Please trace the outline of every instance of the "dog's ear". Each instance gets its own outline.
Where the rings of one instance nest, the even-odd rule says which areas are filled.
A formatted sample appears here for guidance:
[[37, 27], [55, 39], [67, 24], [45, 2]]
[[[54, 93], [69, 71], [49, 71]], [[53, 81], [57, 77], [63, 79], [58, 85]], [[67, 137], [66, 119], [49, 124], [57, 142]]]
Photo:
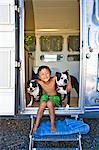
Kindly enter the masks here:
[[32, 70], [32, 79], [35, 79], [33, 80], [38, 79], [38, 75], [33, 71], [35, 70]]
[[29, 87], [30, 81], [30, 79], [27, 83], [27, 87]]
[[61, 76], [61, 73], [60, 72], [56, 72], [56, 74], [55, 74], [57, 78], [57, 81], [59, 81]]
[[69, 75], [68, 71], [70, 70], [65, 70], [67, 71], [63, 72], [63, 74], [66, 74], [68, 79], [69, 79]]

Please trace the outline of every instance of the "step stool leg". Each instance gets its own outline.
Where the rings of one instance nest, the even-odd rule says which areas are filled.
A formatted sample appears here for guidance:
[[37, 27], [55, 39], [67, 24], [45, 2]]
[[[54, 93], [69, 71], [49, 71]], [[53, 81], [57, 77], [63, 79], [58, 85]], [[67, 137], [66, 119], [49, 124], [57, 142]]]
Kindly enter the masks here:
[[81, 134], [79, 134], [79, 149], [82, 150], [81, 138]]
[[30, 140], [29, 145], [29, 150], [32, 150], [32, 146], [34, 145], [34, 139], [32, 137], [32, 130], [34, 122], [34, 118], [32, 114], [31, 117], [31, 124], [29, 137]]

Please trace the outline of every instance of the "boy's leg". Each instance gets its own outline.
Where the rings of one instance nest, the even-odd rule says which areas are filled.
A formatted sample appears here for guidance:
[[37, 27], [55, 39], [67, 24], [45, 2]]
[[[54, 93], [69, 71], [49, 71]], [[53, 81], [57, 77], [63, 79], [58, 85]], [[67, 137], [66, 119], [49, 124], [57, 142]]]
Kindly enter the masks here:
[[44, 110], [45, 109], [47, 105], [46, 101], [42, 101], [40, 105], [38, 110], [37, 115], [36, 121], [34, 126], [33, 131], [36, 131], [39, 125], [41, 117], [42, 117]]
[[47, 107], [49, 108], [49, 112], [51, 123], [51, 129], [53, 132], [56, 131], [55, 122], [55, 115], [54, 106], [54, 102], [49, 100], [47, 103]]

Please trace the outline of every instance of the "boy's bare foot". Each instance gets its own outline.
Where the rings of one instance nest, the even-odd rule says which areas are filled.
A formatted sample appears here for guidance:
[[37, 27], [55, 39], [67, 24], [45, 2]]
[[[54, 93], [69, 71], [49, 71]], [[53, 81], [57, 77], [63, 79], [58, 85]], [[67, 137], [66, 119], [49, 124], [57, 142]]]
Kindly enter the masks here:
[[33, 132], [37, 132], [36, 131], [38, 127], [35, 125], [34, 126], [32, 130]]
[[51, 126], [51, 130], [52, 132], [56, 132], [56, 127], [55, 126]]

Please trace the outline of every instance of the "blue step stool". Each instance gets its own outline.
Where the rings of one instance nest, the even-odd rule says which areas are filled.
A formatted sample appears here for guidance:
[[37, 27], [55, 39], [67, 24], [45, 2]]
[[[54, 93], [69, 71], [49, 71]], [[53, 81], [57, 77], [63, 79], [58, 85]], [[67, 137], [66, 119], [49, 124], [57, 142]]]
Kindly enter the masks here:
[[[43, 149], [47, 150], [51, 148], [34, 148], [34, 142], [37, 141], [78, 141], [79, 145], [78, 143], [78, 149], [82, 150], [81, 139], [81, 135], [83, 134], [87, 134], [89, 131], [89, 125], [83, 122], [83, 121], [72, 119], [67, 119], [67, 118], [63, 120], [57, 120], [56, 123], [56, 132], [51, 132], [50, 120], [44, 120], [40, 122], [40, 125], [36, 132], [33, 133], [31, 129], [30, 135], [30, 139], [29, 150], [37, 150], [41, 149], [43, 150]], [[56, 150], [59, 148], [55, 148]], [[33, 124], [33, 120], [32, 123]], [[33, 125], [31, 126], [33, 127]], [[52, 147], [51, 149], [53, 149]], [[73, 147], [72, 149], [74, 149]]]

